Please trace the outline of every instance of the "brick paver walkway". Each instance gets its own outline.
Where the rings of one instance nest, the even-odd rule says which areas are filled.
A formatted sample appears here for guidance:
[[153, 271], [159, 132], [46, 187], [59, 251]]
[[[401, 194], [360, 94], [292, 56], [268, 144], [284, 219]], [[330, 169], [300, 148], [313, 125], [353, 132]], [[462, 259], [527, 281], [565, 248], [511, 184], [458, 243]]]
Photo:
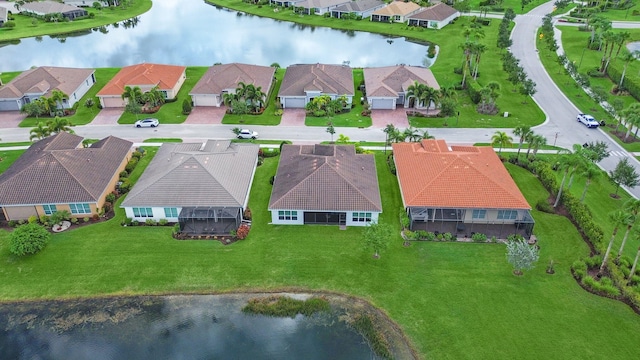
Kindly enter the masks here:
[[26, 117], [26, 114], [23, 114], [18, 111], [4, 111], [0, 113], [0, 128], [15, 128], [19, 127], [20, 122]]
[[371, 116], [372, 120], [372, 128], [384, 128], [388, 124], [393, 124], [397, 128], [405, 128], [409, 127], [409, 124], [406, 113], [406, 109], [402, 108], [391, 110], [372, 110]]
[[281, 120], [280, 125], [287, 126], [305, 126], [305, 121], [306, 113], [305, 109], [284, 109], [284, 111]]
[[114, 125], [118, 124], [118, 120], [121, 116], [124, 111], [124, 108], [105, 108], [100, 111], [89, 125]]
[[226, 107], [224, 106], [218, 107], [200, 106], [198, 107], [194, 107], [184, 123], [187, 124], [221, 124], [226, 111]]

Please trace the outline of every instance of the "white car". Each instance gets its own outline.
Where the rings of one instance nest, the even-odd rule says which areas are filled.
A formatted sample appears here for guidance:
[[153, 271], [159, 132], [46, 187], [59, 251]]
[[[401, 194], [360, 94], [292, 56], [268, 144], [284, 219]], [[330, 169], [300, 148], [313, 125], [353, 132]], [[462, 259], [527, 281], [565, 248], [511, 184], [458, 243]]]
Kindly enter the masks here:
[[593, 116], [585, 114], [578, 114], [577, 117], [577, 121], [583, 124], [589, 128], [596, 128], [600, 125], [598, 121], [595, 120]]
[[238, 133], [237, 138], [240, 139], [257, 139], [258, 135], [258, 133], [257, 132], [246, 129], [243, 129]]
[[152, 118], [145, 118], [147, 119], [142, 119], [135, 122], [135, 127], [137, 128], [146, 127], [150, 127], [154, 128], [158, 126], [160, 124], [159, 123], [158, 119]]

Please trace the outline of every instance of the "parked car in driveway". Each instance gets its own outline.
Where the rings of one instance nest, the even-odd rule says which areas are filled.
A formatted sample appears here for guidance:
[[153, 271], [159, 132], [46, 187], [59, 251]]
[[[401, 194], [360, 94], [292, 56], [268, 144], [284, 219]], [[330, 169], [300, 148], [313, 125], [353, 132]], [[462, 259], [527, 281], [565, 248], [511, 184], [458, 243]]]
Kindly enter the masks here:
[[258, 133], [254, 131], [252, 131], [248, 129], [243, 129], [237, 134], [237, 138], [240, 139], [257, 139], [258, 135]]
[[134, 125], [138, 128], [145, 127], [151, 127], [153, 128], [158, 126], [159, 124], [159, 120], [154, 118], [147, 118], [136, 121]]
[[589, 128], [597, 128], [600, 124], [593, 116], [586, 114], [578, 114], [577, 117], [577, 121], [583, 124]]

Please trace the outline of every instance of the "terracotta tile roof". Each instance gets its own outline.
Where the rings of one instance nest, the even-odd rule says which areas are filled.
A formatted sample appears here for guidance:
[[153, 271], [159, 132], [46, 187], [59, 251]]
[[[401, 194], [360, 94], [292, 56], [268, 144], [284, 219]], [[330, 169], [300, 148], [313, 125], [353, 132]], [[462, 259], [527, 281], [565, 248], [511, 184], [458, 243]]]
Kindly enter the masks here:
[[138, 206], [177, 207], [189, 206], [244, 207], [252, 182], [258, 155], [259, 146], [255, 144], [238, 144], [225, 140], [218, 141], [210, 140], [203, 147], [203, 143], [164, 143], [160, 148], [136, 184], [127, 195], [121, 206], [126, 207]]
[[407, 2], [401, 1], [394, 1], [385, 7], [377, 10], [372, 13], [378, 15], [389, 16], [400, 15], [405, 16], [421, 8], [419, 5], [411, 1]]
[[181, 66], [147, 63], [140, 64], [124, 67], [98, 92], [97, 96], [112, 95], [121, 96], [124, 91], [125, 86], [159, 86], [159, 90], [171, 90], [179, 81], [182, 75], [186, 70], [186, 66]]
[[364, 68], [363, 72], [367, 96], [386, 97], [398, 97], [399, 93], [403, 93], [407, 91], [408, 87], [416, 81], [424, 84], [435, 89], [440, 89], [439, 85], [430, 69], [421, 67], [401, 65], [393, 66], [370, 68]]
[[355, 146], [347, 145], [342, 146], [328, 145], [284, 145], [282, 151], [269, 204], [269, 209], [296, 209], [314, 211], [382, 211], [381, 201], [374, 157], [369, 154], [355, 154]]
[[43, 94], [50, 97], [53, 90], [59, 90], [70, 96], [95, 70], [93, 69], [68, 68], [60, 67], [37, 67], [23, 72], [11, 81], [0, 88], [0, 98], [9, 99], [21, 98], [26, 94]]
[[531, 209], [531, 208], [495, 152], [492, 147], [452, 146], [450, 150], [444, 140], [424, 140], [420, 143], [398, 143], [392, 145], [404, 206], [426, 206], [460, 208], [503, 209]]
[[355, 0], [339, 6], [334, 9], [335, 11], [348, 12], [363, 12], [375, 8], [384, 4], [384, 2], [380, 0]]
[[299, 64], [288, 66], [279, 91], [278, 96], [304, 96], [306, 91], [319, 91], [325, 94], [348, 95], [354, 96], [354, 87], [352, 70], [349, 66], [339, 65], [313, 64]]
[[80, 202], [97, 202], [105, 190], [121, 163], [131, 150], [132, 143], [128, 141], [112, 136], [105, 138], [88, 148], [81, 148], [82, 137], [62, 132], [34, 143], [9, 169], [0, 175], [0, 205], [17, 205], [54, 204]]
[[268, 93], [271, 86], [276, 69], [272, 67], [261, 66], [236, 63], [216, 65], [209, 68], [193, 88], [189, 95], [214, 94], [220, 94], [225, 90], [235, 90], [240, 82], [262, 87], [263, 93]]
[[429, 7], [413, 15], [409, 16], [410, 19], [431, 20], [436, 21], [440, 21], [444, 20], [457, 13], [457, 10], [444, 3], [439, 3]]

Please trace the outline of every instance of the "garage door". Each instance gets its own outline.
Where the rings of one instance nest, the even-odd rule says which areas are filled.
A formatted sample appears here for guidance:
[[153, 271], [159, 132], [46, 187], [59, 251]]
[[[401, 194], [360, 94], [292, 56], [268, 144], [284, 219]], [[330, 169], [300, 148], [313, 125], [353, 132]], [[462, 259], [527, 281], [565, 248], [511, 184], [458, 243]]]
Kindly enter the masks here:
[[218, 102], [217, 101], [217, 96], [213, 95], [196, 95], [198, 96], [193, 96], [194, 106], [219, 106]]
[[395, 106], [394, 99], [372, 99], [372, 102], [371, 109], [394, 109]]
[[285, 98], [284, 100], [283, 107], [286, 108], [305, 108], [305, 98]]
[[124, 107], [125, 105], [123, 100], [119, 97], [103, 97], [104, 106], [105, 108], [120, 107]]
[[20, 110], [18, 103], [16, 100], [11, 100], [9, 101], [0, 101], [0, 111], [16, 111]]

